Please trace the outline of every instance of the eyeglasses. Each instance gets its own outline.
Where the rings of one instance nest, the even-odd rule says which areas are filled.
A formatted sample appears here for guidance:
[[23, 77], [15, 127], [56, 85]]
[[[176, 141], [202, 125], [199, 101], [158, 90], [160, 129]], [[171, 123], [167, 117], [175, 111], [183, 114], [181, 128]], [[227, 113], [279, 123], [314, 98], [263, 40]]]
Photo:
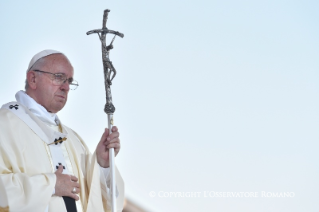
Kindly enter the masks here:
[[63, 73], [52, 73], [39, 70], [32, 70], [34, 71], [44, 73], [51, 74], [55, 77], [52, 79], [53, 85], [55, 85], [59, 86], [65, 83], [66, 82], [68, 82], [69, 85], [71, 90], [75, 90], [79, 85], [78, 82], [71, 77], [72, 78], [67, 78], [65, 74]]

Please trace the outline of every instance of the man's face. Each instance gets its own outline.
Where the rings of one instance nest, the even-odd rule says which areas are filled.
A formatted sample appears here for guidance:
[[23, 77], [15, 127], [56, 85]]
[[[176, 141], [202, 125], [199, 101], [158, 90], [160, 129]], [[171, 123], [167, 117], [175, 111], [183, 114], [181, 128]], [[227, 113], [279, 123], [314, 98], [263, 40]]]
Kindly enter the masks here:
[[[61, 85], [54, 85], [51, 79], [54, 79], [54, 75], [45, 73], [42, 73], [37, 75], [36, 85], [36, 89], [34, 90], [35, 100], [41, 105], [46, 108], [48, 112], [56, 113], [61, 110], [64, 106], [66, 104], [69, 90], [69, 85], [67, 81]], [[60, 54], [54, 54], [46, 57], [44, 66], [40, 69], [42, 71], [54, 73], [61, 73], [65, 74], [67, 78], [73, 77], [74, 72], [72, 66], [68, 60], [64, 55]]]

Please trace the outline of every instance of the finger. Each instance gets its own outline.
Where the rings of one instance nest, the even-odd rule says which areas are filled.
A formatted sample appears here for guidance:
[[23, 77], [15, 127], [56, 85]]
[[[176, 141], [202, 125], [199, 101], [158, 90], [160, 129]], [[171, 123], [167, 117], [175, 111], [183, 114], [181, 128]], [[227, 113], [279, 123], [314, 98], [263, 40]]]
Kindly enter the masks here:
[[75, 182], [72, 184], [72, 187], [80, 188], [80, 184]]
[[114, 132], [112, 133], [107, 137], [107, 141], [111, 141], [112, 139], [120, 137], [119, 136], [119, 132]]
[[79, 194], [80, 192], [80, 188], [76, 188], [74, 194]]
[[72, 175], [71, 176], [71, 180], [75, 182], [79, 181], [78, 180], [78, 178]]
[[63, 166], [61, 165], [59, 165], [57, 170], [56, 173], [58, 173], [62, 174], [63, 170]]
[[72, 187], [71, 193], [76, 194], [80, 193], [80, 188], [76, 187]]
[[107, 146], [114, 143], [120, 143], [120, 139], [118, 138], [114, 138], [110, 141], [106, 141], [105, 140], [104, 145]]
[[76, 194], [70, 193], [68, 196], [76, 200], [77, 202], [79, 199], [79, 198]]
[[115, 126], [112, 127], [112, 132], [114, 132], [118, 131], [118, 128]]
[[107, 148], [110, 149], [110, 148], [119, 149], [120, 147], [120, 143], [112, 143], [108, 145]]
[[101, 141], [102, 142], [106, 141], [109, 134], [108, 129], [109, 128], [105, 128], [104, 134], [103, 132], [100, 142]]

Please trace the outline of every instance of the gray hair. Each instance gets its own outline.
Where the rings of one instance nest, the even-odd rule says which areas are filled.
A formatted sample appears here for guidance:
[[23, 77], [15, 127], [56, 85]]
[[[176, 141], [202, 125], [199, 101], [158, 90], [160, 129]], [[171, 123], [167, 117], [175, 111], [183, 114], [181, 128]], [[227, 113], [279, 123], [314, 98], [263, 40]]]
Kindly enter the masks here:
[[[28, 72], [34, 70], [39, 70], [43, 69], [43, 68], [46, 64], [46, 57], [42, 57], [44, 58], [40, 58], [38, 61], [37, 60], [34, 64], [30, 69]], [[25, 84], [25, 91], [27, 91], [29, 87], [29, 86], [27, 78], [26, 77]], [[43, 73], [37, 72], [36, 74], [39, 75]]]

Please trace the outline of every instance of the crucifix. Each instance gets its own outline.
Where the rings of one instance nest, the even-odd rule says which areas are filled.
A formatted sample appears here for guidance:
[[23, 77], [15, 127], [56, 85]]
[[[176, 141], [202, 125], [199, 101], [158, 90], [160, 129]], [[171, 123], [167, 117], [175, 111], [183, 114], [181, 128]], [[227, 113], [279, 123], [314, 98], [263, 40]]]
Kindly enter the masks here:
[[[110, 50], [113, 49], [113, 43], [116, 36], [123, 38], [125, 34], [113, 30], [109, 30], [106, 26], [107, 19], [108, 17], [108, 13], [111, 11], [107, 9], [104, 11], [102, 29], [91, 30], [86, 33], [88, 35], [95, 33], [97, 33], [101, 42], [102, 48], [102, 58], [104, 73], [104, 79], [106, 95], [106, 103], [103, 111], [107, 114], [108, 118], [108, 124], [109, 134], [113, 133], [111, 131], [113, 124], [113, 113], [115, 112], [115, 108], [112, 101], [111, 89], [112, 81], [116, 75], [116, 71], [109, 57], [110, 55]], [[116, 212], [116, 198], [115, 193], [116, 195], [115, 172], [114, 148], [110, 148], [109, 151], [109, 158], [111, 173], [111, 186], [112, 210], [114, 212]], [[110, 44], [106, 45], [106, 34], [115, 34]]]

